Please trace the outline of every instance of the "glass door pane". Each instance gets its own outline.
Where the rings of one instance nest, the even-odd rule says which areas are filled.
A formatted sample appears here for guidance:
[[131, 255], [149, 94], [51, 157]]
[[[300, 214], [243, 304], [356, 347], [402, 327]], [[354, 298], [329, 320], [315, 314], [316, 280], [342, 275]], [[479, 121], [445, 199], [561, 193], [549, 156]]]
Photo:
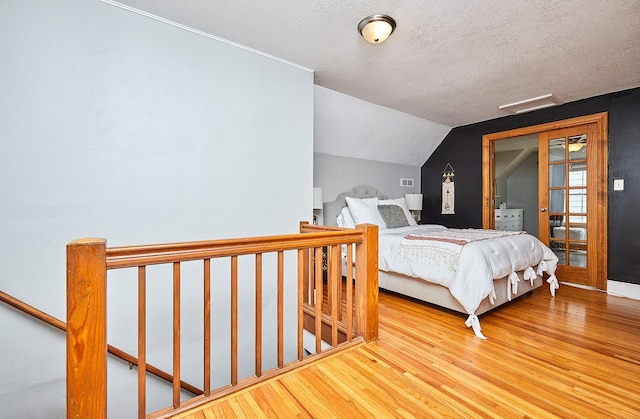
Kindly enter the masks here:
[[567, 135], [549, 137], [548, 146], [548, 192], [549, 236], [550, 246], [559, 259], [559, 265], [587, 268], [587, 174], [586, 153], [587, 135], [580, 133], [567, 133]]
[[586, 154], [587, 146], [586, 148], [587, 138], [587, 134], [581, 134], [567, 137], [568, 161], [581, 160], [586, 160]]

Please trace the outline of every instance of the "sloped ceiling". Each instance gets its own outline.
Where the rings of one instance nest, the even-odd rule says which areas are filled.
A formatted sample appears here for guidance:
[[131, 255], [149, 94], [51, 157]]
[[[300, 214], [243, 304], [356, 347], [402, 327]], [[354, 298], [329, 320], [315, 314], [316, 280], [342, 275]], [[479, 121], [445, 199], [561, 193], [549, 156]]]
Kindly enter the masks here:
[[314, 151], [327, 154], [416, 166], [421, 166], [450, 130], [448, 126], [374, 104], [316, 85], [314, 93]]
[[[383, 107], [368, 109], [374, 119], [393, 110], [427, 120], [422, 124], [414, 124], [416, 132], [390, 136], [389, 130], [371, 130], [367, 123], [359, 128], [356, 120], [351, 123], [354, 132], [341, 136], [341, 142], [334, 141], [335, 136], [324, 135], [325, 126], [316, 139], [316, 151], [345, 156], [344, 150], [367, 150], [361, 157], [390, 162], [388, 155], [394, 155], [395, 163], [421, 164], [442, 139], [440, 128], [458, 126], [508, 115], [497, 106], [549, 93], [561, 103], [640, 86], [640, 0], [548, 0], [544, 1], [460, 0], [417, 0], [369, 2], [334, 0], [215, 0], [122, 0], [121, 3], [314, 70], [316, 85]], [[368, 45], [355, 29], [362, 18], [375, 13], [389, 14], [397, 21], [397, 29], [384, 44]], [[329, 116], [325, 109], [319, 117], [323, 124]], [[381, 146], [366, 149], [376, 138]], [[343, 100], [326, 93], [326, 100]], [[416, 148], [423, 141], [431, 143]], [[416, 158], [415, 153], [427, 153]], [[433, 130], [425, 135], [422, 130]]]

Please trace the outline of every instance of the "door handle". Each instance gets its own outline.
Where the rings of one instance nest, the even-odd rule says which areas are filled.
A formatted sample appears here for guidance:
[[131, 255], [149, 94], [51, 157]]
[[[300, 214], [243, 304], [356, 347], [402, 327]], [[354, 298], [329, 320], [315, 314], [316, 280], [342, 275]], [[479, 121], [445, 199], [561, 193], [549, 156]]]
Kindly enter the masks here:
[[540, 212], [546, 212], [547, 210], [547, 208], [545, 207], [541, 207], [540, 210]]

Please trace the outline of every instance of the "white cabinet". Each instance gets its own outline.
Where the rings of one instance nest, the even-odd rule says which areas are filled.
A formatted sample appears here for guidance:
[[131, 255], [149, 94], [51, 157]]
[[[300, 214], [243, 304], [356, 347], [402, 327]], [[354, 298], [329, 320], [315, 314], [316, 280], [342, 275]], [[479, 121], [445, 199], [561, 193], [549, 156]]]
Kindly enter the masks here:
[[523, 209], [494, 209], [494, 226], [495, 230], [519, 231], [523, 231]]

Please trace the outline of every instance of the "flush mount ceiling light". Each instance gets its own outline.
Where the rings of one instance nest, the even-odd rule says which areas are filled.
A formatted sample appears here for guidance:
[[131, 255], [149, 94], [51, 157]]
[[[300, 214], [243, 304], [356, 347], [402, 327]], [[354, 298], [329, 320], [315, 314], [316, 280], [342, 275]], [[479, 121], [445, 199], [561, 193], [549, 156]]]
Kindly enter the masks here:
[[499, 109], [510, 113], [517, 114], [526, 112], [545, 108], [557, 105], [557, 103], [551, 94], [548, 94], [540, 96], [520, 101], [504, 105], [499, 106]]
[[396, 23], [394, 19], [389, 16], [380, 14], [376, 14], [365, 18], [358, 24], [358, 30], [364, 39], [369, 43], [376, 44], [384, 42], [396, 28]]
[[[586, 133], [581, 135], [573, 136], [568, 137], [567, 139], [569, 152], [577, 152], [581, 150], [584, 146], [586, 146], [587, 137]], [[563, 147], [564, 149], [564, 144]]]

